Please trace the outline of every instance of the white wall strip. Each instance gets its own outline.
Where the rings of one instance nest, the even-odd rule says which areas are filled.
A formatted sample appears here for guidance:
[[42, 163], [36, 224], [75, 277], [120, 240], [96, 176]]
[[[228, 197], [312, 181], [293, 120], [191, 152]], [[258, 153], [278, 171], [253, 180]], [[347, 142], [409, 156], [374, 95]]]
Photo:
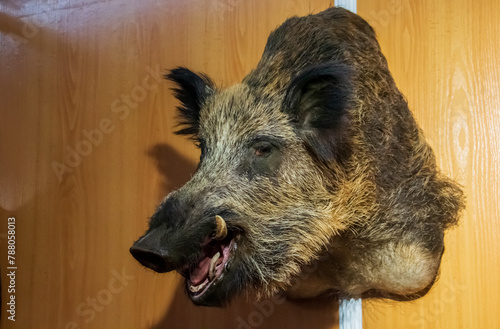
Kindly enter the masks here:
[[[339, 304], [339, 329], [362, 329], [362, 298], [352, 298], [350, 299], [340, 299]], [[356, 0], [336, 0], [335, 3], [336, 6], [345, 8], [355, 13], [357, 12], [357, 4]]]
[[356, 13], [357, 11], [357, 4], [356, 0], [336, 0], [335, 2], [335, 6], [342, 7], [351, 11], [352, 12]]
[[352, 298], [350, 299], [340, 299], [339, 304], [339, 329], [362, 329], [362, 298]]

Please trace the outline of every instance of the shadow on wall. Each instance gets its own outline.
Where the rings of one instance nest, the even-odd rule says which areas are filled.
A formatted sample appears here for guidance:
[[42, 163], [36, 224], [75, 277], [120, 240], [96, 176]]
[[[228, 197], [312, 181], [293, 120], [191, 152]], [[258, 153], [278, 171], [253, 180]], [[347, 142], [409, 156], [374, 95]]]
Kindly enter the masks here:
[[[294, 328], [300, 329], [313, 328], [325, 329], [334, 327], [338, 322], [338, 303], [336, 298], [312, 300], [301, 302], [286, 300], [283, 296], [257, 301], [247, 301], [244, 296], [238, 298], [225, 308], [196, 307], [189, 299], [184, 291], [184, 280], [177, 286], [174, 296], [174, 301], [159, 322], [150, 329], [176, 328], [183, 329], [193, 328], [216, 329], [229, 329], [278, 328], [282, 326], [285, 319], [289, 323], [295, 323]], [[153, 146], [147, 151], [148, 156], [154, 160], [158, 171], [162, 177], [161, 189], [162, 197], [185, 184], [196, 170], [196, 164], [178, 152], [171, 145], [161, 143]]]
[[171, 146], [164, 143], [153, 145], [147, 152], [147, 155], [154, 160], [158, 171], [161, 175], [163, 180], [160, 187], [161, 199], [169, 193], [183, 186], [189, 180], [196, 170], [197, 165], [181, 154]]
[[312, 328], [325, 329], [337, 327], [338, 319], [338, 303], [335, 298], [300, 301], [288, 301], [282, 296], [278, 296], [271, 299], [266, 299], [259, 301], [246, 301], [245, 297], [239, 297], [225, 308], [197, 307], [189, 300], [184, 291], [184, 281], [178, 286], [171, 306], [165, 313], [161, 321], [154, 325], [151, 329], [177, 328], [182, 329], [194, 328], [215, 329], [262, 329], [281, 328], [284, 323], [294, 323], [294, 329], [308, 329]]

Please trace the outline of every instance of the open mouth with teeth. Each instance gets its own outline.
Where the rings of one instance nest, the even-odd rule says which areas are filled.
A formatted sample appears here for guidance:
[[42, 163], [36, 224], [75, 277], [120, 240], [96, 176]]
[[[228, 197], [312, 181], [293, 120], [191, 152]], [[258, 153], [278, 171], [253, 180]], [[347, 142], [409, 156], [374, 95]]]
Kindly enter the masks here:
[[186, 280], [186, 286], [189, 296], [196, 304], [205, 305], [211, 304], [216, 301], [209, 302], [208, 299], [212, 299], [213, 295], [217, 295], [217, 285], [223, 280], [224, 276], [228, 274], [233, 254], [237, 247], [236, 238], [233, 238], [232, 234], [228, 234], [227, 228], [225, 222], [220, 216], [216, 216], [217, 226], [216, 232], [213, 237], [208, 237], [202, 245], [202, 254], [198, 261], [192, 265], [182, 273]]

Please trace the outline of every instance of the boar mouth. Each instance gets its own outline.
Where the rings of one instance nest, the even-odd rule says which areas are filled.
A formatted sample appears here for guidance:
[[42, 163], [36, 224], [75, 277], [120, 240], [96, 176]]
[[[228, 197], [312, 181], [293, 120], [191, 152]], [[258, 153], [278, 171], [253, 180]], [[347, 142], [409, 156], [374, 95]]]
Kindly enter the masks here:
[[224, 276], [228, 271], [231, 264], [233, 254], [237, 247], [236, 239], [229, 233], [224, 239], [218, 240], [212, 237], [207, 237], [205, 241], [202, 245], [201, 255], [197, 261], [187, 268], [180, 272], [186, 279], [186, 289], [189, 296], [195, 304], [210, 306], [216, 301], [209, 302], [208, 299], [217, 289], [218, 284], [223, 280]]

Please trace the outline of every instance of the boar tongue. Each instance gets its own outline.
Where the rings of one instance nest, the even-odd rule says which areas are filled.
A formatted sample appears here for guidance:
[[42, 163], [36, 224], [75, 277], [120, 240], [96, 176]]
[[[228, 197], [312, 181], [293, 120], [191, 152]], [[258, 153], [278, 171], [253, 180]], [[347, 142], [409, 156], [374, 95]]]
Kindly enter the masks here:
[[209, 243], [203, 247], [204, 255], [198, 262], [197, 266], [192, 268], [190, 272], [190, 280], [193, 285], [196, 286], [202, 283], [208, 277], [209, 273], [211, 260], [214, 256], [221, 248], [219, 243]]
[[212, 257], [204, 256], [194, 269], [191, 270], [190, 276], [190, 280], [193, 285], [198, 285], [204, 281], [208, 276], [211, 258]]

